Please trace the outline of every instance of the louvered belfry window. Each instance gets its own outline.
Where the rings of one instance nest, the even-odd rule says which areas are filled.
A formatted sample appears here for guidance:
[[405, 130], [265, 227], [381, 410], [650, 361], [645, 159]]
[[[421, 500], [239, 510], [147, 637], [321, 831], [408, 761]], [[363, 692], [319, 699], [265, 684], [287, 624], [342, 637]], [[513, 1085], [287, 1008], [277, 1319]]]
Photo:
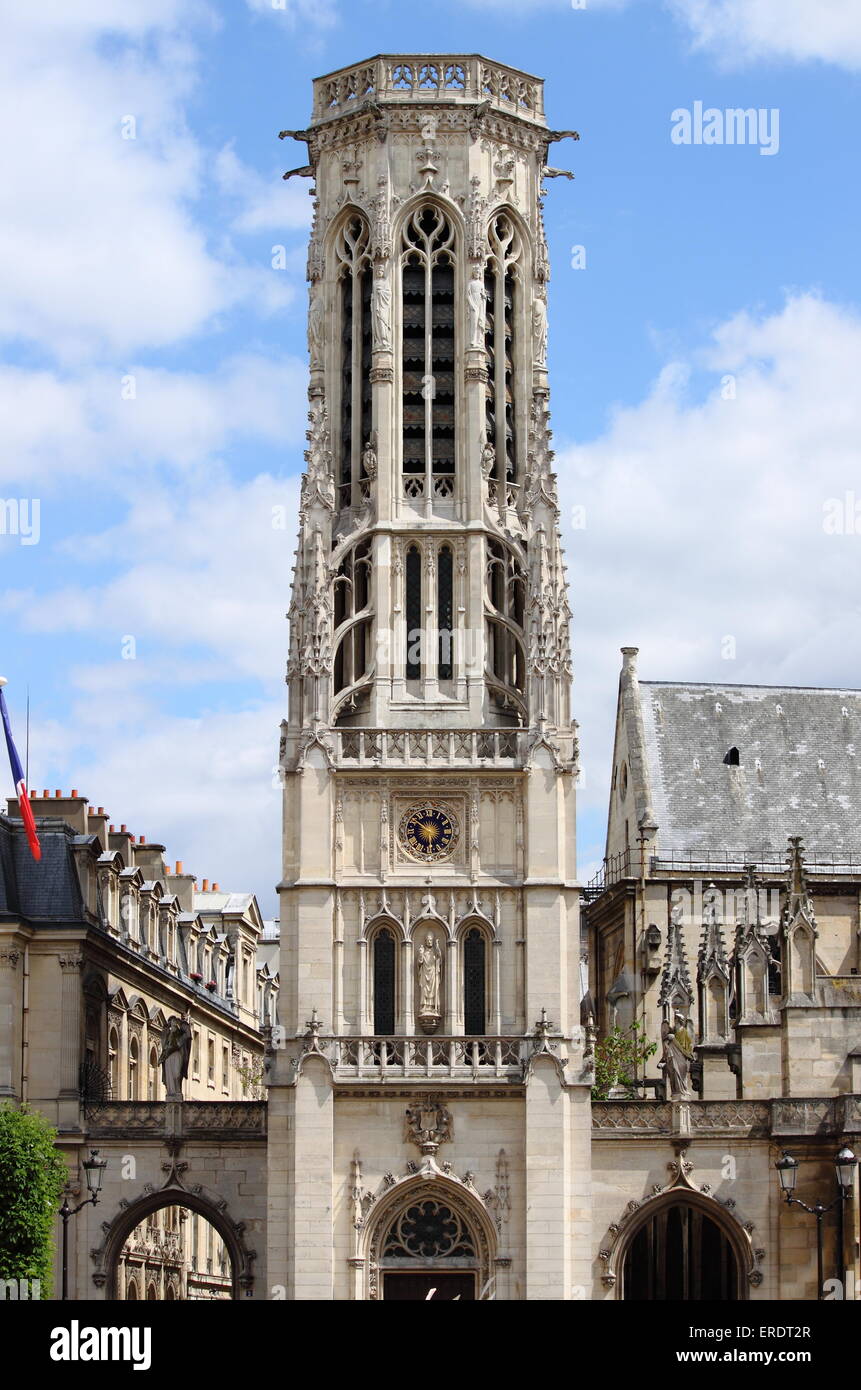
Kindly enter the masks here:
[[410, 546], [407, 551], [405, 565], [406, 615], [406, 677], [408, 681], [421, 679], [422, 620], [423, 622], [421, 595], [422, 563], [420, 551], [417, 546]]
[[338, 502], [340, 509], [359, 504], [360, 463], [363, 448], [371, 436], [371, 395], [370, 372], [372, 343], [371, 308], [373, 278], [369, 255], [370, 234], [368, 224], [358, 214], [347, 221], [335, 246], [339, 264], [340, 352], [340, 411], [338, 488]]
[[408, 499], [452, 498], [454, 490], [455, 460], [455, 254], [453, 229], [441, 210], [432, 204], [417, 209], [408, 219], [404, 231], [402, 259], [402, 359], [403, 381], [402, 420], [402, 460], [404, 493]]
[[392, 1036], [395, 1031], [395, 941], [393, 933], [387, 928], [382, 928], [374, 938], [373, 951], [373, 998], [374, 1034], [378, 1036]]
[[464, 1030], [467, 1035], [484, 1035], [486, 1031], [486, 949], [484, 936], [479, 928], [475, 927], [468, 932], [464, 942], [463, 968], [464, 988]]
[[450, 546], [444, 546], [439, 551], [437, 565], [438, 680], [450, 682], [453, 678], [453, 557]]

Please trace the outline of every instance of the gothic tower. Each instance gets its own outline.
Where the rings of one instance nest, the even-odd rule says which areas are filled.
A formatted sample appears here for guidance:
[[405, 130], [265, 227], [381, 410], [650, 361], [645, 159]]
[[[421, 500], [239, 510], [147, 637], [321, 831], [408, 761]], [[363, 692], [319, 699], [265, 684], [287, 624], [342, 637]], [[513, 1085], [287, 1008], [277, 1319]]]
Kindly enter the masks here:
[[539, 79], [473, 55], [375, 58], [316, 80], [309, 129], [286, 133], [306, 142], [315, 198], [309, 261], [310, 414], [290, 617], [289, 716], [282, 726], [283, 846], [280, 1019], [269, 1062], [269, 1272], [288, 1298], [426, 1298], [572, 1298], [589, 1286], [589, 1081], [579, 1022], [579, 932], [575, 856], [576, 728], [570, 714], [569, 616], [548, 422], [547, 309], [548, 260], [541, 208], [550, 142]]

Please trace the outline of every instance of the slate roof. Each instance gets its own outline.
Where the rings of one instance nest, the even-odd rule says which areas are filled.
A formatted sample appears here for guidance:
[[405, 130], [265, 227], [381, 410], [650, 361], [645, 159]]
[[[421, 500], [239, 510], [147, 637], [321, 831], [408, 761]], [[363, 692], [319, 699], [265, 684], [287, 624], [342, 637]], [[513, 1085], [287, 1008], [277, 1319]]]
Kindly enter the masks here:
[[[861, 691], [794, 687], [639, 682], [653, 813], [658, 824], [658, 851], [745, 850], [785, 853], [788, 834], [802, 834], [807, 852], [831, 857], [861, 858]], [[728, 766], [723, 760], [731, 748], [738, 748], [739, 766]]]
[[39, 862], [32, 858], [22, 824], [19, 820], [0, 815], [0, 912], [36, 921], [43, 920], [80, 922], [85, 914], [74, 860], [73, 847], [76, 837], [71, 829], [58, 819], [39, 819], [38, 831], [43, 856]]

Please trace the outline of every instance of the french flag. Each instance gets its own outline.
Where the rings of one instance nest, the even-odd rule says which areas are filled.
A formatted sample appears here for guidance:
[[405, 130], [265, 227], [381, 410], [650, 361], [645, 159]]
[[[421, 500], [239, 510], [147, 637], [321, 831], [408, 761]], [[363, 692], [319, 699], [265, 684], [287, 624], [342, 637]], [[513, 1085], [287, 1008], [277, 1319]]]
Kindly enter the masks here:
[[25, 783], [24, 774], [13, 739], [8, 711], [1, 686], [6, 683], [4, 678], [0, 678], [0, 708], [12, 773], [21, 814], [32, 856], [37, 861], [41, 859], [41, 849]]

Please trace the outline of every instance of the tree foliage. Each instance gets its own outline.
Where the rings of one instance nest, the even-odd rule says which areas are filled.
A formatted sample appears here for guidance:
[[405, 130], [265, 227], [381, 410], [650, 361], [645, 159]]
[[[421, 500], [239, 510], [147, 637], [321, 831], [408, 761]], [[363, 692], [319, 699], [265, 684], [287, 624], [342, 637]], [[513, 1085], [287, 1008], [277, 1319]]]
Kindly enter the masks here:
[[628, 1028], [622, 1029], [616, 1026], [595, 1045], [595, 1082], [592, 1089], [592, 1100], [606, 1100], [613, 1088], [620, 1087], [633, 1096], [638, 1069], [641, 1064], [655, 1053], [658, 1045], [648, 1039], [640, 1023], [635, 1019]]
[[39, 1280], [43, 1300], [50, 1296], [52, 1277], [54, 1223], [62, 1192], [68, 1180], [67, 1166], [55, 1147], [57, 1132], [41, 1114], [5, 1103], [0, 1108], [0, 1279]]

